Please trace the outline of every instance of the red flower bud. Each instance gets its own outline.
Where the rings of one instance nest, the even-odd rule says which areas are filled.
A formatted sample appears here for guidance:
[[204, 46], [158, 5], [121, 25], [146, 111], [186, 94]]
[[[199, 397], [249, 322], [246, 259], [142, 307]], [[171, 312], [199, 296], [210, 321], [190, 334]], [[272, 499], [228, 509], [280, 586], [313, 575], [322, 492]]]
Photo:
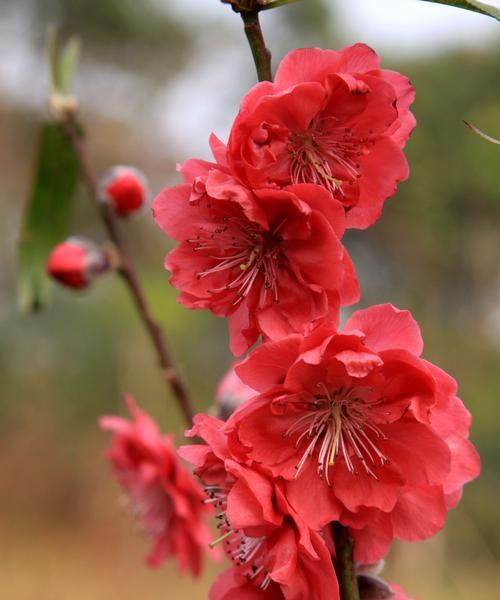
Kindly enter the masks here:
[[47, 262], [46, 269], [48, 274], [62, 284], [68, 287], [76, 289], [82, 289], [87, 287], [95, 276], [105, 271], [110, 267], [109, 262], [106, 252], [91, 241], [82, 238], [72, 237], [62, 243], [57, 245], [52, 251]]
[[108, 204], [117, 215], [128, 215], [140, 210], [150, 195], [149, 188], [146, 178], [139, 170], [134, 167], [128, 166], [115, 166], [107, 171], [103, 176], [100, 181], [98, 189], [98, 199], [102, 202]]

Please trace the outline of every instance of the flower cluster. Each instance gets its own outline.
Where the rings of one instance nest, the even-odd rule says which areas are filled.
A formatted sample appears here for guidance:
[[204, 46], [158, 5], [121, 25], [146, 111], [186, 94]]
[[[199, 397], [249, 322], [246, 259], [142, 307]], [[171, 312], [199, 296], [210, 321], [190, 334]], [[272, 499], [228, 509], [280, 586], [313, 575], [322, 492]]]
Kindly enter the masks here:
[[[232, 354], [239, 356], [261, 341], [241, 362], [233, 366], [222, 382], [217, 395], [220, 419], [198, 414], [188, 435], [204, 442], [182, 447], [178, 454], [192, 464], [206, 494], [204, 504], [214, 507], [220, 535], [209, 546], [221, 545], [233, 565], [221, 574], [210, 591], [210, 600], [337, 600], [340, 594], [335, 569], [338, 527], [353, 539], [356, 564], [378, 563], [386, 554], [393, 539], [422, 540], [442, 529], [448, 511], [458, 503], [464, 485], [479, 474], [479, 457], [468, 439], [471, 417], [457, 395], [456, 381], [421, 356], [423, 345], [419, 327], [409, 312], [384, 304], [354, 312], [340, 329], [339, 310], [359, 300], [359, 287], [351, 260], [341, 240], [347, 228], [367, 228], [379, 218], [383, 204], [409, 172], [402, 149], [416, 122], [408, 109], [415, 95], [409, 81], [398, 73], [381, 69], [377, 55], [363, 44], [335, 51], [301, 49], [288, 54], [278, 68], [274, 82], [257, 83], [244, 97], [226, 145], [212, 135], [210, 142], [215, 162], [191, 159], [179, 167], [185, 183], [163, 190], [153, 203], [154, 218], [165, 233], [179, 242], [165, 260], [181, 303], [192, 309], [205, 309], [228, 319]], [[150, 530], [159, 526], [159, 497], [168, 510], [168, 522], [183, 524], [197, 567], [199, 550], [194, 550], [204, 531], [199, 524], [199, 511], [176, 511], [172, 499], [176, 486], [166, 487], [171, 477], [164, 472], [165, 450], [161, 459], [146, 438], [158, 436], [152, 424], [134, 409], [143, 438], [131, 454], [129, 437], [138, 433], [122, 421], [105, 421], [120, 437], [111, 456], [124, 487], [146, 508], [145, 523]], [[401, 588], [360, 572], [359, 581], [383, 591], [380, 597], [407, 598]], [[163, 549], [168, 537], [160, 536], [161, 556], [176, 552], [187, 560], [181, 549]], [[183, 487], [184, 500], [200, 493]]]
[[470, 415], [456, 395], [456, 382], [436, 366], [420, 358], [422, 342], [418, 326], [407, 311], [399, 311], [391, 305], [382, 305], [355, 312], [339, 332], [326, 323], [307, 336], [293, 335], [279, 341], [267, 343], [256, 349], [236, 370], [242, 381], [261, 393], [241, 406], [226, 423], [225, 430], [241, 461], [264, 465], [275, 477], [302, 484], [294, 488], [293, 501], [298, 513], [314, 515], [314, 525], [317, 530], [334, 520], [350, 527], [355, 542], [355, 560], [366, 563], [375, 562], [384, 556], [392, 539], [414, 540], [427, 538], [442, 528], [448, 510], [457, 504], [464, 483], [478, 475], [478, 457], [468, 438]]
[[190, 309], [207, 308], [215, 315], [229, 318], [231, 352], [240, 356], [260, 338], [276, 340], [293, 333], [306, 334], [324, 319], [336, 325], [340, 306], [348, 306], [359, 300], [359, 289], [351, 261], [341, 241], [346, 228], [366, 228], [379, 218], [384, 201], [395, 192], [397, 183], [408, 177], [408, 167], [402, 149], [416, 121], [408, 110], [414, 95], [409, 81], [398, 73], [380, 69], [378, 56], [363, 43], [338, 51], [307, 49], [290, 52], [278, 68], [274, 82], [260, 82], [246, 94], [232, 128], [227, 147], [213, 135], [210, 142], [215, 162], [190, 160], [180, 167], [185, 184], [165, 189], [152, 204], [156, 223], [180, 244], [166, 257], [166, 267], [172, 272], [171, 283], [181, 291], [179, 301]]
[[456, 395], [456, 381], [437, 367], [421, 358], [422, 342], [419, 327], [408, 311], [401, 311], [389, 304], [355, 312], [340, 331], [325, 322], [308, 335], [295, 334], [262, 344], [235, 368], [239, 381], [229, 372], [236, 394], [243, 383], [255, 391], [225, 422], [203, 415], [196, 416], [194, 428], [186, 435], [202, 437], [206, 444], [182, 447], [179, 454], [192, 463], [217, 511], [221, 541], [234, 566], [222, 574], [211, 590], [211, 600], [237, 598], [338, 599], [337, 583], [330, 556], [335, 551], [330, 524], [337, 521], [347, 527], [355, 542], [354, 559], [360, 563], [375, 563], [385, 556], [393, 539], [420, 540], [433, 535], [442, 528], [448, 510], [457, 504], [464, 484], [478, 475], [479, 459], [468, 438], [470, 415]]
[[201, 437], [207, 444], [182, 447], [179, 451], [180, 455], [195, 465], [195, 472], [203, 482], [209, 501], [216, 507], [220, 538], [226, 554], [235, 565], [224, 573], [214, 586], [210, 597], [214, 599], [239, 597], [236, 593], [248, 588], [256, 594], [258, 589], [267, 598], [308, 598], [320, 600], [329, 600], [336, 595], [337, 586], [330, 554], [320, 533], [310, 527], [306, 516], [296, 510], [293, 501], [293, 490], [297, 488], [297, 483], [274, 477], [272, 471], [264, 466], [239, 461], [224, 430], [224, 422], [205, 415], [197, 415], [193, 429], [187, 435]]

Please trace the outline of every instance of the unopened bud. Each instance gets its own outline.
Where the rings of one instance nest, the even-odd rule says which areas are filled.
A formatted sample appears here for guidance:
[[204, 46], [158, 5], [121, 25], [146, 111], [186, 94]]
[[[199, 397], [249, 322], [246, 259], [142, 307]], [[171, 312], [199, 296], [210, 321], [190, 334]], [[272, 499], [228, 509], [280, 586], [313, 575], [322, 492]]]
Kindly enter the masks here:
[[365, 574], [375, 576], [377, 576], [381, 574], [385, 566], [385, 561], [386, 560], [382, 559], [375, 563], [355, 563], [355, 570], [356, 574]]
[[98, 200], [107, 204], [117, 214], [122, 216], [129, 215], [136, 212], [141, 209], [147, 200], [150, 194], [148, 183], [146, 178], [137, 168], [130, 166], [115, 166], [107, 171], [101, 179], [98, 188]]
[[248, 399], [257, 395], [256, 391], [243, 383], [236, 373], [233, 365], [220, 381], [216, 394], [215, 401], [219, 418], [226, 420], [236, 409], [240, 405]]
[[81, 289], [86, 288], [97, 275], [102, 273], [110, 268], [110, 262], [106, 251], [91, 241], [83, 238], [76, 237], [72, 237], [67, 240], [57, 245], [52, 251], [47, 262], [46, 269], [48, 274], [62, 284], [73, 289]]
[[357, 580], [360, 600], [388, 600], [395, 597], [395, 595], [388, 584], [384, 581], [374, 576], [362, 574], [357, 576]]

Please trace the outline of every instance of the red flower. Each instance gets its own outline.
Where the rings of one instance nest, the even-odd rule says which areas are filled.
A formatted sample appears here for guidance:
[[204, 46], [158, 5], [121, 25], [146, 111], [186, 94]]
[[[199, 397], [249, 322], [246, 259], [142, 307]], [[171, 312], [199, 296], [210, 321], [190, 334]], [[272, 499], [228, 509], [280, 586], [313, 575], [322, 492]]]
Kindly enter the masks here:
[[164, 190], [155, 200], [153, 207], [155, 219], [161, 228], [180, 243], [166, 258], [166, 267], [172, 272], [171, 283], [181, 291], [179, 301], [190, 308], [209, 308], [215, 315], [229, 317], [232, 353], [240, 355], [262, 335], [266, 338], [276, 339], [293, 332], [307, 331], [313, 323], [326, 317], [337, 319], [339, 305], [348, 305], [358, 300], [359, 290], [350, 258], [339, 240], [343, 236], [345, 218], [341, 203], [333, 200], [322, 187], [310, 184], [297, 184], [280, 190], [264, 189], [253, 192], [238, 184], [226, 171], [201, 161], [189, 161], [182, 168], [187, 184]]
[[284, 600], [285, 598], [281, 590], [279, 585], [273, 582], [264, 590], [257, 587], [241, 573], [240, 569], [235, 567], [231, 567], [222, 572], [212, 586], [209, 593], [209, 600]]
[[202, 519], [207, 509], [201, 504], [204, 496], [201, 488], [177, 457], [171, 436], [161, 436], [155, 422], [137, 407], [132, 398], [128, 397], [126, 402], [134, 421], [129, 421], [120, 417], [108, 416], [100, 418], [100, 427], [113, 432], [112, 442], [106, 457], [112, 462], [117, 479], [129, 497], [134, 511], [153, 542], [153, 547], [147, 559], [149, 567], [157, 567], [171, 556], [175, 556], [181, 572], [188, 570], [195, 576], [200, 574], [203, 555], [211, 538], [210, 531]]
[[303, 516], [298, 514], [288, 498], [290, 485], [283, 480], [273, 478], [269, 471], [256, 465], [242, 464], [235, 460], [229, 448], [223, 422], [206, 415], [196, 415], [194, 428], [187, 435], [202, 437], [208, 445], [185, 446], [179, 449], [179, 454], [195, 465], [195, 472], [203, 481], [208, 497], [207, 501], [216, 507], [221, 537], [212, 544], [223, 541], [225, 553], [234, 563], [233, 569], [225, 572], [215, 584], [210, 594], [210, 600], [254, 598], [258, 589], [262, 598], [294, 600], [338, 600], [338, 588], [330, 554], [324, 540], [320, 534], [310, 529]]
[[339, 334], [325, 323], [306, 337], [296, 335], [262, 345], [235, 369], [242, 380], [262, 393], [238, 408], [227, 423], [227, 431], [245, 448], [240, 459], [251, 459], [269, 468], [273, 474], [302, 484], [292, 489], [290, 500], [301, 514], [315, 515], [317, 528], [335, 520], [352, 527], [356, 538], [356, 561], [374, 562], [383, 556], [392, 538], [421, 539], [433, 534], [442, 527], [447, 510], [453, 505], [464, 483], [475, 477], [479, 468], [477, 456], [467, 437], [470, 421], [469, 415], [455, 395], [456, 388], [452, 378], [420, 358], [422, 342], [418, 326], [408, 311], [400, 311], [389, 305], [380, 305], [354, 313]]
[[262, 82], [253, 87], [244, 98], [229, 138], [228, 153], [230, 168], [239, 179], [255, 189], [266, 187], [279, 188], [298, 183], [315, 183], [323, 186], [343, 204], [347, 212], [347, 227], [366, 228], [378, 219], [384, 201], [395, 193], [397, 183], [408, 178], [408, 167], [402, 149], [416, 121], [408, 109], [415, 95], [408, 79], [393, 71], [381, 70], [377, 54], [363, 43], [337, 51], [316, 49], [301, 49], [290, 52], [279, 65], [274, 82]]
[[456, 383], [451, 377], [430, 363], [423, 361], [431, 371], [437, 383], [436, 403], [431, 410], [430, 423], [433, 430], [441, 437], [448, 447], [450, 454], [450, 470], [440, 485], [423, 485], [405, 488], [391, 512], [382, 512], [375, 509], [363, 509], [356, 514], [345, 511], [340, 519], [351, 528], [351, 534], [356, 541], [355, 550], [356, 561], [371, 562], [381, 559], [386, 553], [393, 538], [411, 541], [420, 540], [433, 536], [443, 527], [447, 511], [455, 507], [461, 497], [463, 486], [478, 476], [480, 469], [479, 456], [468, 438], [471, 421], [470, 414], [456, 395], [457, 388]]

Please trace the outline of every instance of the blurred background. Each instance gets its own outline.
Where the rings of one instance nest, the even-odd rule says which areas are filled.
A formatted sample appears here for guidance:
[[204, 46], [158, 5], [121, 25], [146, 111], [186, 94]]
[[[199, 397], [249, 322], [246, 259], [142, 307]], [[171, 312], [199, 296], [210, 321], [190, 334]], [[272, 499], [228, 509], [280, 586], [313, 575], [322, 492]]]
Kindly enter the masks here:
[[[0, 192], [0, 596], [12, 600], [85, 600], [186, 598], [203, 600], [216, 570], [213, 566], [197, 584], [177, 575], [171, 563], [154, 573], [142, 565], [148, 544], [119, 500], [120, 493], [102, 456], [108, 437], [97, 429], [96, 420], [102, 413], [122, 413], [121, 392], [129, 390], [164, 429], [182, 437], [182, 420], [171, 398], [166, 395], [150, 345], [119, 279], [109, 276], [91, 290], [79, 295], [55, 288], [51, 305], [42, 314], [19, 314], [16, 303], [16, 246], [22, 213], [30, 185], [39, 123], [46, 117], [46, 73], [42, 53], [44, 32], [49, 22], [82, 36], [83, 56], [76, 80], [92, 161], [99, 172], [114, 164], [135, 164], [149, 176], [154, 192], [179, 180], [174, 165], [192, 156], [208, 158], [207, 137], [212, 130], [225, 139], [242, 93], [254, 83], [255, 74], [238, 16], [216, 0], [86, 0], [0, 0], [0, 159], [2, 170]], [[475, 417], [471, 435], [483, 459], [482, 477], [466, 488], [462, 503], [450, 514], [446, 530], [428, 542], [394, 546], [385, 573], [419, 600], [491, 600], [500, 588], [500, 292], [500, 150], [463, 126], [463, 118], [498, 138], [500, 134], [500, 42], [498, 24], [491, 18], [415, 0], [309, 0], [263, 14], [262, 21], [275, 66], [286, 51], [299, 46], [339, 47], [363, 40], [382, 55], [384, 67], [400, 70], [410, 77], [418, 93], [414, 108], [418, 125], [407, 147], [412, 177], [385, 206], [384, 217], [367, 232], [350, 232], [345, 242], [355, 262], [363, 293], [362, 305], [388, 301], [412, 311], [422, 326], [426, 357], [452, 373], [459, 381], [461, 396]], [[123, 225], [154, 311], [166, 329], [173, 352], [200, 410], [208, 410], [217, 381], [230, 364], [225, 323], [201, 312], [191, 312], [178, 305], [161, 263], [169, 245], [147, 212]], [[80, 191], [73, 217], [73, 232], [104, 240], [105, 233], [84, 190]]]

